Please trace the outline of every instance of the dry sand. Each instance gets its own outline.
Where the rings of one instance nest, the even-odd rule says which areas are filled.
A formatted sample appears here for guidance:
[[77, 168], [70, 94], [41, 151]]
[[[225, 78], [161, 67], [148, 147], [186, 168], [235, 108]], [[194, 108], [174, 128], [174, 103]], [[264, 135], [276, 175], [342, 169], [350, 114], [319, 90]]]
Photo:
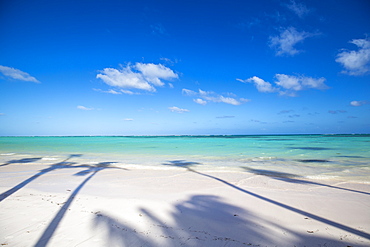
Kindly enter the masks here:
[[53, 165], [31, 160], [27, 162], [4, 164], [0, 165], [0, 246], [176, 246], [345, 246], [370, 246], [370, 184], [350, 183], [328, 180], [283, 179], [278, 173], [267, 176], [260, 172], [222, 172], [200, 171], [190, 167], [177, 168], [164, 170], [128, 169], [123, 165], [105, 163], [82, 165], [66, 162]]

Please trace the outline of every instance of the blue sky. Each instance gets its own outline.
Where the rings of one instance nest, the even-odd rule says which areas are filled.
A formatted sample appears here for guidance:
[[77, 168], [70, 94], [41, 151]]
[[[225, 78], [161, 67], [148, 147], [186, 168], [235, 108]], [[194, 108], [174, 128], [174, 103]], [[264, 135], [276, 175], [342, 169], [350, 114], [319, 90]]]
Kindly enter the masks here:
[[213, 0], [183, 1], [96, 1], [92, 0], [68, 1], [23, 1], [13, 0], [0, 2], [0, 135], [143, 135], [220, 134], [310, 134], [333, 133], [370, 133], [370, 2], [366, 0], [282, 1]]

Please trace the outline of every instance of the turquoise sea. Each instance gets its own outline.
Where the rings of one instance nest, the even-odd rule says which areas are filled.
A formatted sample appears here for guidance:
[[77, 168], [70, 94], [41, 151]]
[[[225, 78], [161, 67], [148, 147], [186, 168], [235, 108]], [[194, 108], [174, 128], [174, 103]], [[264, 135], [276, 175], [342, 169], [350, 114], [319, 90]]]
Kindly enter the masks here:
[[278, 135], [264, 136], [259, 136], [105, 136], [71, 137], [0, 137], [0, 164], [19, 163], [26, 165], [32, 162], [38, 162], [49, 164], [65, 161], [83, 164], [89, 164], [103, 162], [110, 162], [126, 168], [147, 169], [185, 169], [189, 167], [198, 170], [203, 170], [241, 172], [247, 171], [267, 175], [285, 177], [301, 177], [317, 179], [334, 179], [370, 183], [370, 135]]

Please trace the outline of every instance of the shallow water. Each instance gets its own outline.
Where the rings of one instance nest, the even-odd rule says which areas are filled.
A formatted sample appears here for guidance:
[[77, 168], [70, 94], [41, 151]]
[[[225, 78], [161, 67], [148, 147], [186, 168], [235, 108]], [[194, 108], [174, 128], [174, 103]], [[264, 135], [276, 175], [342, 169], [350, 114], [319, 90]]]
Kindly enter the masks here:
[[293, 178], [302, 177], [320, 179], [329, 179], [334, 178], [347, 181], [370, 182], [370, 135], [279, 135], [277, 136], [156, 136], [116, 137], [112, 136], [76, 137], [0, 137], [0, 160], [1, 164], [42, 162], [48, 164], [69, 160], [78, 163], [114, 162], [118, 166], [152, 169], [184, 169], [188, 168], [204, 170], [246, 171], [261, 175], [276, 176], [286, 178]]

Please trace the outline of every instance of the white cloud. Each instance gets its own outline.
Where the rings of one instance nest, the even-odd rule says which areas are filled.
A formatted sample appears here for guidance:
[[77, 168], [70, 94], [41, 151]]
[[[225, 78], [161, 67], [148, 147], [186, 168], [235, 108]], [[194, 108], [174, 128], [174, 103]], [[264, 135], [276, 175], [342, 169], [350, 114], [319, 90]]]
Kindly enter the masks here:
[[5, 66], [0, 65], [0, 72], [4, 75], [13, 79], [24, 81], [28, 81], [38, 83], [40, 83], [36, 78], [29, 75], [29, 74], [18, 69], [13, 68]]
[[301, 3], [297, 3], [296, 1], [292, 0], [291, 0], [289, 4], [286, 5], [286, 7], [292, 11], [301, 18], [302, 18], [310, 12], [310, 9], [309, 9], [304, 5]]
[[187, 96], [196, 96], [197, 94], [197, 93], [191, 90], [187, 89], [182, 89], [182, 93]]
[[198, 104], [205, 105], [207, 104], [207, 101], [203, 100], [204, 99], [196, 98], [198, 99], [193, 99], [194, 102]]
[[364, 75], [370, 71], [370, 39], [369, 38], [365, 39], [354, 39], [349, 43], [355, 44], [359, 49], [356, 51], [351, 51], [345, 50], [341, 52], [337, 55], [337, 59], [335, 61], [343, 65], [345, 69], [342, 73], [346, 73], [350, 75]]
[[[308, 89], [312, 88], [313, 89], [318, 89], [322, 90], [330, 88], [324, 83], [326, 79], [322, 77], [317, 79], [315, 78], [303, 76], [296, 76], [281, 74], [276, 74], [275, 76], [277, 80], [275, 83], [288, 91], [282, 93], [288, 93], [294, 91], [299, 91]], [[280, 92], [282, 92], [281, 89]]]
[[288, 55], [292, 56], [302, 52], [293, 47], [298, 43], [302, 42], [307, 38], [312, 36], [316, 34], [314, 34], [302, 31], [303, 32], [299, 32], [293, 27], [289, 27], [286, 29], [281, 31], [279, 35], [279, 36], [270, 37], [270, 47], [275, 48], [276, 50], [276, 55], [279, 56]]
[[358, 107], [356, 106], [361, 106], [366, 104], [370, 104], [370, 101], [354, 101], [350, 102], [350, 105], [355, 106]]
[[274, 87], [270, 82], [267, 82], [260, 78], [255, 76], [245, 80], [237, 79], [237, 80], [242, 82], [253, 83], [259, 92], [269, 93], [276, 92], [282, 95], [292, 96], [296, 96], [295, 92], [308, 89], [318, 89], [322, 90], [330, 88], [324, 83], [326, 79], [322, 77], [317, 79], [315, 78], [303, 76], [296, 76], [281, 74], [276, 74], [275, 77], [277, 79], [274, 83], [278, 86]]
[[134, 121], [134, 119], [130, 118], [125, 118], [124, 121]]
[[[161, 80], [169, 80], [178, 78], [178, 75], [168, 68], [160, 64], [154, 64], [150, 63], [146, 64], [142, 63], [137, 63], [134, 65], [128, 65], [119, 70], [112, 68], [106, 68], [101, 71], [96, 77], [102, 79], [104, 83], [111, 86], [121, 88], [126, 88], [143, 90], [152, 92], [156, 92], [155, 86], [163, 86], [164, 84]], [[121, 92], [127, 93], [127, 91], [123, 91]]]
[[94, 108], [90, 108], [83, 106], [79, 105], [78, 107], [77, 105], [77, 109], [83, 110], [87, 111], [94, 110]]
[[221, 102], [233, 105], [240, 105], [241, 103], [241, 102], [235, 99], [230, 97], [218, 96], [214, 98], [213, 97], [214, 102]]
[[178, 107], [174, 106], [172, 107], [167, 108], [173, 112], [181, 113], [188, 112], [190, 111], [187, 109], [182, 109]]
[[309, 77], [301, 76], [300, 75], [300, 80], [303, 86], [303, 89], [310, 88], [324, 90], [329, 89], [329, 87], [324, 83], [326, 80], [324, 77], [318, 78], [317, 79]]
[[299, 78], [295, 77], [296, 76], [291, 76], [283, 74], [276, 74], [275, 77], [276, 77], [278, 81], [274, 82], [278, 85], [284, 88], [285, 89], [291, 90], [298, 91], [302, 90], [303, 86], [302, 85], [299, 81]]
[[246, 80], [236, 79], [244, 83], [254, 83], [254, 84], [259, 92], [276, 92], [277, 90], [277, 88], [274, 88], [271, 83], [267, 82], [260, 78], [256, 76], [254, 76]]
[[157, 86], [162, 86], [165, 84], [159, 79], [169, 80], [178, 78], [178, 75], [176, 74], [170, 69], [160, 64], [157, 65], [152, 63], [145, 64], [141, 63], [136, 63], [135, 67], [136, 67], [137, 70], [141, 72], [141, 73], [147, 81]]
[[239, 100], [232, 97], [227, 97], [220, 95], [217, 94], [211, 91], [204, 91], [200, 89], [196, 92], [188, 89], [183, 89], [182, 91], [184, 95], [194, 97], [200, 97], [193, 100], [196, 103], [203, 105], [207, 104], [209, 102], [220, 103], [224, 103], [234, 105], [239, 105], [243, 103], [241, 102], [247, 102], [250, 100], [241, 98]]

